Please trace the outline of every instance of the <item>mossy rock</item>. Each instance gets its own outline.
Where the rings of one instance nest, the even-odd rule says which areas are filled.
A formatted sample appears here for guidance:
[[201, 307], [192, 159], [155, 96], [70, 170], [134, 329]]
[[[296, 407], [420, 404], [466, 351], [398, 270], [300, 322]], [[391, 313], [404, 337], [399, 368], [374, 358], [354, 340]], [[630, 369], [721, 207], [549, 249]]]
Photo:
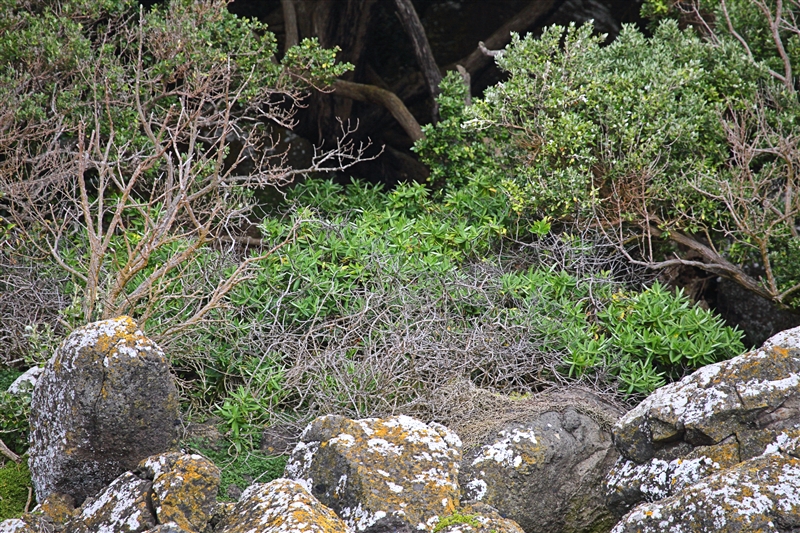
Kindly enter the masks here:
[[[0, 500], [0, 522], [10, 518], [18, 518], [24, 513], [30, 490], [32, 486], [31, 475], [25, 458], [19, 464], [8, 460], [0, 469], [0, 494], [2, 497]], [[35, 503], [31, 501], [31, 506]]]

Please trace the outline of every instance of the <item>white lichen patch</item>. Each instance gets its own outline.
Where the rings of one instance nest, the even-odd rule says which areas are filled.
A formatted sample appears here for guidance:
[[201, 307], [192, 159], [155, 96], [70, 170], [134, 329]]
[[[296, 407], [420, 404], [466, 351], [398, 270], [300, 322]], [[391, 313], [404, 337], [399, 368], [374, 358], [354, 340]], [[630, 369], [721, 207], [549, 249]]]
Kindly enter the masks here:
[[355, 508], [351, 507], [345, 507], [340, 510], [339, 514], [346, 524], [352, 527], [357, 531], [363, 531], [379, 520], [379, 513], [381, 513], [380, 517], [385, 516], [385, 511], [372, 512], [362, 507], [360, 502]]
[[344, 433], [340, 433], [335, 437], [329, 439], [328, 444], [330, 445], [334, 445], [338, 444], [347, 447], [353, 446], [356, 440], [354, 436]]
[[400, 493], [404, 490], [402, 486], [396, 484], [389, 481], [386, 482], [386, 483], [389, 489], [390, 490], [395, 493]]
[[743, 397], [750, 398], [760, 396], [778, 391], [786, 391], [792, 389], [796, 389], [800, 383], [800, 377], [796, 374], [792, 374], [786, 378], [775, 380], [759, 380], [753, 379], [746, 382], [737, 384], [737, 391]]
[[368, 451], [386, 456], [390, 454], [395, 455], [400, 455], [404, 452], [402, 447], [391, 443], [384, 439], [380, 438], [372, 438], [367, 441], [367, 447]]
[[320, 442], [314, 441], [309, 443], [299, 442], [295, 447], [285, 468], [285, 476], [292, 479], [298, 479], [305, 478], [313, 462], [314, 454], [319, 450]]
[[458, 485], [453, 480], [449, 473], [437, 468], [430, 468], [432, 469], [417, 473], [412, 480], [413, 483], [431, 484], [435, 486], [457, 489]]
[[800, 442], [800, 437], [791, 437], [785, 433], [781, 433], [776, 436], [775, 440], [766, 447], [762, 455], [785, 453], [795, 450]]
[[487, 483], [482, 479], [475, 479], [465, 484], [467, 499], [473, 499], [481, 502], [486, 495], [488, 490]]
[[15, 533], [22, 532], [29, 528], [27, 526], [22, 520], [18, 519], [9, 519], [0, 523], [0, 533]]
[[762, 351], [775, 347], [780, 347], [786, 349], [800, 349], [800, 327], [794, 328], [779, 332], [766, 340], [762, 346]]
[[694, 483], [716, 471], [720, 470], [720, 465], [707, 457], [700, 457], [691, 459], [683, 459], [679, 458], [669, 462], [655, 458], [643, 464], [637, 464], [621, 457], [609, 473], [606, 482], [608, 492], [612, 493], [616, 490], [625, 490], [630, 487], [636, 487], [647, 502], [657, 501], [668, 497], [685, 487]]
[[493, 461], [506, 467], [519, 468], [523, 462], [523, 458], [515, 444], [519, 444], [525, 441], [533, 445], [537, 444], [536, 436], [532, 430], [523, 430], [518, 428], [510, 431], [503, 430], [498, 433], [499, 440], [491, 444], [484, 445], [472, 463], [472, 467], [487, 461]]
[[130, 472], [126, 472], [115, 480], [91, 502], [83, 507], [80, 514], [80, 520], [85, 523], [92, 524], [92, 530], [98, 533], [116, 533], [120, 531], [134, 531], [140, 529], [142, 516], [142, 510], [146, 508], [146, 493], [150, 484], [138, 478]]

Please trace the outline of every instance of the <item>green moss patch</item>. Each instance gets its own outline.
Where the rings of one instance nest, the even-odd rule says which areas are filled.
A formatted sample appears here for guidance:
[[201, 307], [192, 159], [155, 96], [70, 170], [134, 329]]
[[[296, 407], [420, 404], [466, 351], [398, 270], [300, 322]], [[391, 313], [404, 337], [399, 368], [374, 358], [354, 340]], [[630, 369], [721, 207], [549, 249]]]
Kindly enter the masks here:
[[477, 530], [481, 525], [477, 519], [477, 515], [454, 513], [454, 514], [441, 518], [432, 531], [436, 533], [452, 525], [463, 524], [471, 526]]
[[29, 494], [29, 490], [32, 486], [31, 476], [26, 459], [19, 463], [8, 461], [0, 468], [0, 513], [0, 522], [7, 519], [20, 517], [24, 513]]

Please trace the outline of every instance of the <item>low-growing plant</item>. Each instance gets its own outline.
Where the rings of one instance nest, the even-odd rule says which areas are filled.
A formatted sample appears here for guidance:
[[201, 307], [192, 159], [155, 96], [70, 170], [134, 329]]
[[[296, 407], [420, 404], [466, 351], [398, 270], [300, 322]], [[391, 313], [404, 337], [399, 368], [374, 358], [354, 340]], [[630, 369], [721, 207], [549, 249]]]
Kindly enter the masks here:
[[0, 522], [8, 519], [20, 517], [35, 504], [35, 499], [32, 495], [32, 486], [31, 475], [27, 463], [27, 457], [23, 457], [19, 463], [12, 461], [2, 462], [2, 458], [0, 458], [0, 502]]
[[477, 515], [469, 514], [453, 513], [453, 514], [443, 517], [437, 522], [433, 529], [433, 533], [437, 533], [452, 525], [467, 525], [477, 529], [481, 526], [481, 525], [477, 518]]
[[282, 476], [288, 458], [284, 456], [270, 456], [253, 449], [244, 450], [240, 453], [229, 454], [226, 450], [219, 450], [203, 441], [194, 441], [184, 444], [191, 450], [201, 454], [210, 460], [221, 469], [220, 484], [220, 490], [218, 494], [218, 501], [235, 501], [234, 496], [227, 491], [233, 485], [242, 490], [255, 482], [267, 483]]

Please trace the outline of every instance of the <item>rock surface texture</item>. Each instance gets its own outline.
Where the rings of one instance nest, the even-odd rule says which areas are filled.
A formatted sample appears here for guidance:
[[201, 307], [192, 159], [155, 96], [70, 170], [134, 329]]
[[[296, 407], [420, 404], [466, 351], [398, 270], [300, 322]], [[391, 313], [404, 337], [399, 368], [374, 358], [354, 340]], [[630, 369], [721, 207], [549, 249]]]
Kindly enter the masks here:
[[800, 339], [799, 330], [773, 336], [761, 349], [701, 369], [680, 381], [661, 388], [619, 420], [614, 429], [615, 443], [622, 456], [606, 479], [607, 504], [619, 517], [630, 511], [614, 529], [615, 533], [639, 531], [723, 532], [732, 531], [800, 531], [800, 464], [797, 459], [796, 444], [800, 438], [800, 352], [794, 339]]
[[303, 484], [287, 479], [277, 479], [267, 484], [260, 483], [252, 485], [245, 490], [237, 504], [224, 520], [217, 526], [216, 531], [223, 533], [348, 533], [348, 526], [331, 510], [323, 505], [307, 491]]
[[526, 531], [577, 532], [610, 530], [615, 521], [604, 503], [603, 480], [619, 456], [613, 445], [611, 433], [591, 417], [570, 406], [560, 412], [553, 410], [533, 415], [528, 421], [512, 423], [499, 431], [487, 442], [466, 455], [462, 463], [459, 477], [464, 500], [483, 502], [497, 509], [502, 515], [515, 521]]
[[139, 475], [152, 482], [152, 505], [159, 523], [164, 524], [171, 524], [190, 531], [200, 531], [204, 530], [213, 513], [220, 482], [220, 469], [206, 459], [198, 455], [186, 455], [176, 452], [171, 452], [148, 458], [140, 463], [138, 470]]
[[131, 317], [121, 317], [91, 324], [73, 332], [56, 351], [38, 380], [31, 401], [30, 467], [37, 498], [41, 502], [53, 491], [71, 495], [79, 505], [86, 497], [94, 495], [123, 472], [133, 469], [143, 458], [168, 450], [176, 440], [179, 420], [177, 391], [163, 352], [139, 330]]
[[313, 495], [333, 510], [355, 531], [380, 528], [383, 521], [400, 519], [415, 530], [432, 530], [440, 516], [453, 514], [459, 503], [458, 472], [461, 442], [457, 435], [439, 424], [425, 424], [406, 416], [383, 419], [352, 420], [339, 416], [324, 416], [312, 422], [303, 433], [287, 464], [285, 475], [304, 484]]

